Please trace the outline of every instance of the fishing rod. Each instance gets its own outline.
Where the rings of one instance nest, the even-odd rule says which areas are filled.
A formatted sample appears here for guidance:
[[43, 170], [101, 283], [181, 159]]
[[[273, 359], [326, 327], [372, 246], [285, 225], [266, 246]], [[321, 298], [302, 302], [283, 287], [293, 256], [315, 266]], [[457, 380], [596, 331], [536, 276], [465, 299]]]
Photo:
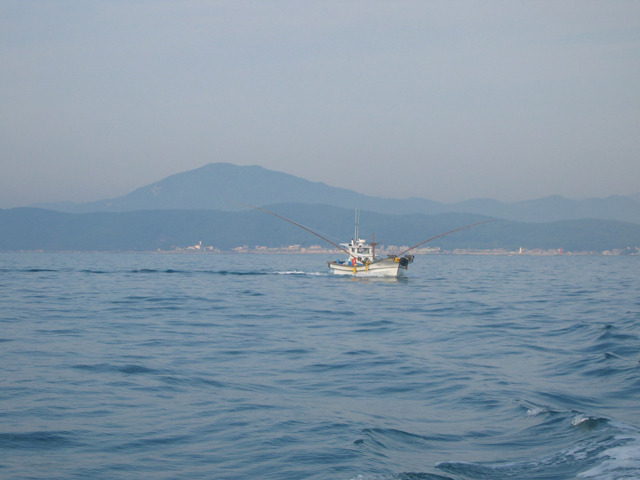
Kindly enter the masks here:
[[286, 221], [303, 229], [322, 239], [341, 250], [348, 255], [352, 255], [348, 251], [340, 246], [317, 233], [304, 226], [277, 214], [261, 208], [237, 202], [232, 202], [243, 206], [255, 209], [272, 215]]
[[[351, 256], [350, 252], [319, 234], [300, 224], [274, 213], [259, 207], [257, 207], [237, 202], [233, 202], [243, 206], [262, 211], [277, 217], [301, 228], [324, 240], [347, 254]], [[424, 244], [441, 237], [458, 231], [482, 224], [492, 222], [497, 220], [484, 220], [486, 221], [478, 222], [473, 224], [458, 228], [454, 230], [440, 234], [422, 242], [394, 256], [399, 257], [412, 250]]]
[[399, 257], [412, 250], [426, 243], [436, 239], [455, 232], [475, 226], [486, 223], [495, 221], [497, 220], [486, 220], [484, 221], [465, 226], [445, 233], [438, 235], [416, 245], [396, 255]]

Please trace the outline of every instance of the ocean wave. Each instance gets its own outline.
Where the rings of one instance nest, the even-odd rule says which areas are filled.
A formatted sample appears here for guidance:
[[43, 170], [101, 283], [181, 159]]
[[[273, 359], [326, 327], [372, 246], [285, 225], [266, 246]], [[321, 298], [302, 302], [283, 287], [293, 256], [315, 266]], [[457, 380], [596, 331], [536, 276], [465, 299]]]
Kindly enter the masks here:
[[578, 473], [577, 478], [589, 478], [597, 480], [612, 480], [635, 479], [640, 478], [640, 433], [629, 433], [616, 435], [614, 441], [614, 445], [602, 451], [598, 455], [599, 463], [585, 471]]
[[175, 273], [179, 274], [190, 273], [192, 272], [178, 270], [170, 269], [166, 269], [162, 270], [154, 269], [143, 268], [141, 269], [136, 269], [131, 271], [131, 273], [162, 273], [171, 274]]
[[589, 432], [599, 428], [599, 435], [593, 435], [589, 439], [577, 441], [573, 445], [553, 453], [526, 461], [497, 463], [453, 461], [440, 462], [435, 465], [436, 468], [468, 480], [506, 480], [511, 479], [546, 480], [578, 478], [586, 478], [598, 480], [640, 479], [640, 434], [634, 427], [624, 426], [600, 417], [578, 414], [571, 422], [573, 426]]
[[55, 449], [68, 447], [77, 443], [74, 439], [74, 435], [70, 432], [64, 431], [35, 431], [29, 432], [0, 433], [0, 448], [28, 450], [34, 449], [38, 450], [47, 449]]
[[385, 475], [379, 476], [359, 475], [350, 480], [454, 480], [450, 477], [447, 477], [435, 474], [426, 473], [408, 472], [404, 472], [396, 475]]

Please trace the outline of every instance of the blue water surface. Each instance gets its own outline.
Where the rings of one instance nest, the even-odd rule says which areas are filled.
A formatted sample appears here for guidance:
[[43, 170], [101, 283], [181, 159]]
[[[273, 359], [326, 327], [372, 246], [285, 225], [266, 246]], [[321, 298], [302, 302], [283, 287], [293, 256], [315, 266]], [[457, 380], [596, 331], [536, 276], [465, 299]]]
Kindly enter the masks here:
[[640, 257], [421, 256], [417, 256], [406, 279], [362, 279], [330, 275], [321, 255], [108, 254], [0, 254], [0, 479], [399, 479], [460, 480], [479, 479], [640, 479]]

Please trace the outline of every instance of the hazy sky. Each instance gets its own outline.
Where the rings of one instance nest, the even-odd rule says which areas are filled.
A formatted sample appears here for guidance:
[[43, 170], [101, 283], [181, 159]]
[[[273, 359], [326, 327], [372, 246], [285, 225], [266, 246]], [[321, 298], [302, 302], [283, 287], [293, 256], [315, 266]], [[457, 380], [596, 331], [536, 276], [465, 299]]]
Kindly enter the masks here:
[[640, 193], [640, 1], [415, 1], [393, 0], [288, 1], [2, 0], [0, 4], [0, 207], [7, 208], [45, 201], [89, 201], [118, 196], [175, 173], [220, 161], [264, 167], [372, 195], [402, 198], [414, 196], [449, 202], [484, 196], [510, 201], [560, 194], [573, 198]]

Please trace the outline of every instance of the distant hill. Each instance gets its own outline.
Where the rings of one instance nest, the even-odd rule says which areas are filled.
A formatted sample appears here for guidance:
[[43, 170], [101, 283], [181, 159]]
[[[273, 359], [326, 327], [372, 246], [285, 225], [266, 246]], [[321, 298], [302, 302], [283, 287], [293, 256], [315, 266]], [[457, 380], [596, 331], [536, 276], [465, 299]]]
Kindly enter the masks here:
[[389, 199], [364, 195], [351, 190], [329, 186], [320, 182], [313, 182], [285, 173], [269, 170], [259, 166], [238, 166], [227, 163], [212, 163], [197, 169], [173, 175], [118, 198], [79, 204], [71, 202], [34, 204], [34, 207], [72, 213], [107, 212], [120, 212], [141, 210], [200, 209], [231, 211], [244, 209], [235, 202], [260, 206], [283, 203], [322, 204], [352, 209], [356, 207], [374, 212], [392, 214], [404, 214], [419, 213], [431, 215], [446, 213], [470, 213], [523, 222], [544, 222], [573, 219], [594, 218], [640, 223], [640, 203], [631, 197], [615, 196], [582, 200], [572, 200], [558, 195], [534, 200], [510, 203], [489, 199], [475, 199], [453, 204], [445, 204], [421, 198]]
[[[322, 244], [321, 240], [297, 227], [267, 214], [255, 210], [230, 212], [209, 210], [153, 210], [126, 212], [103, 212], [73, 214], [33, 208], [0, 209], [0, 251], [156, 251], [189, 246], [200, 242], [225, 250], [241, 245], [277, 247], [293, 244], [307, 245]], [[541, 223], [525, 223], [501, 220], [458, 232], [430, 243], [443, 249], [470, 248], [486, 249], [491, 248], [563, 248], [567, 251], [598, 251], [640, 246], [640, 225], [616, 221], [587, 219]], [[488, 218], [476, 214], [452, 213], [433, 215], [416, 214], [392, 215], [363, 211], [361, 218], [361, 235], [368, 238], [375, 233], [376, 239], [385, 245], [414, 245], [430, 237]], [[284, 204], [269, 208], [310, 228], [338, 243], [347, 241], [353, 236], [353, 210], [324, 205]]]
[[482, 214], [512, 220], [528, 222], [545, 222], [561, 220], [590, 218], [616, 220], [636, 223], [640, 223], [640, 204], [629, 197], [621, 196], [612, 196], [604, 198], [593, 198], [582, 200], [572, 200], [559, 195], [555, 195], [539, 199], [510, 203], [505, 203], [494, 200], [484, 199], [476, 199], [446, 206], [448, 211], [464, 212]]
[[36, 207], [72, 213], [107, 212], [119, 212], [141, 210], [172, 209], [204, 209], [230, 211], [246, 209], [237, 203], [261, 206], [272, 204], [288, 203], [327, 204], [341, 207], [352, 208], [358, 207], [384, 213], [403, 213], [410, 212], [439, 213], [440, 203], [421, 199], [400, 200], [371, 197], [350, 190], [329, 186], [320, 182], [312, 182], [286, 173], [269, 170], [259, 166], [239, 166], [228, 163], [211, 163], [200, 168], [170, 176], [160, 181], [138, 189], [122, 197], [80, 204], [69, 202], [32, 205]]

